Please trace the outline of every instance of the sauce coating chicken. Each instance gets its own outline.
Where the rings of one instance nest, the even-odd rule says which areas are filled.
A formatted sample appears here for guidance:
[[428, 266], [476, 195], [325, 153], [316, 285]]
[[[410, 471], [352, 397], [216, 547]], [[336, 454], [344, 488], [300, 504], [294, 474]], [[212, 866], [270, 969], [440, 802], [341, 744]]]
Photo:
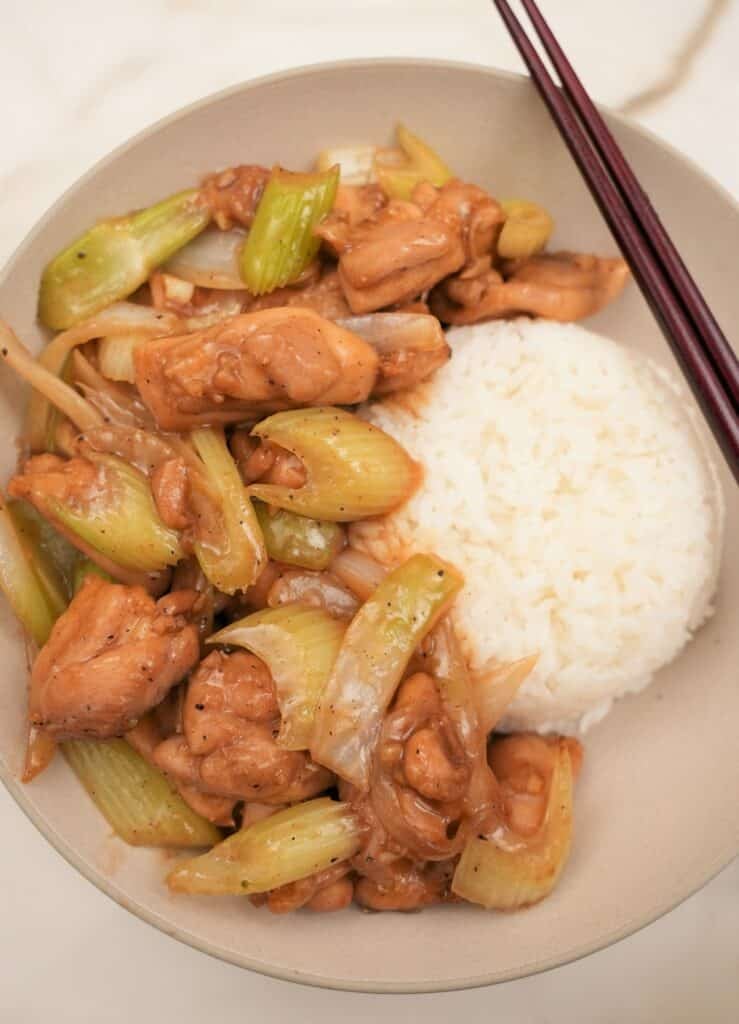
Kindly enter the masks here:
[[267, 168], [257, 165], [239, 165], [207, 176], [202, 182], [200, 198], [203, 203], [208, 206], [218, 227], [226, 231], [237, 224], [248, 228], [251, 224], [270, 172]]
[[255, 655], [239, 651], [231, 654], [215, 651], [202, 661], [188, 683], [183, 716], [183, 734], [169, 737], [154, 752], [154, 762], [175, 780], [205, 793], [270, 804], [291, 802], [313, 796], [331, 784], [330, 773], [312, 763], [304, 752], [287, 750], [276, 743], [280, 718], [274, 685], [267, 667]]
[[378, 358], [372, 347], [357, 336], [308, 309], [285, 307], [234, 316], [206, 329], [186, 335], [157, 339], [138, 349], [135, 355], [136, 383], [142, 397], [162, 430], [187, 430], [201, 425], [233, 422], [296, 406], [354, 404], [368, 398], [376, 379]]
[[33, 666], [30, 685], [29, 712], [31, 722], [57, 739], [119, 736], [132, 727], [140, 717], [163, 700], [170, 688], [180, 681], [197, 662], [199, 655], [198, 630], [186, 617], [198, 597], [194, 592], [180, 591], [155, 601], [141, 588], [114, 584], [90, 575], [64, 614], [59, 618]]
[[598, 312], [621, 293], [629, 277], [628, 267], [624, 260], [617, 258], [608, 259], [590, 255], [561, 252], [534, 256], [520, 261], [505, 263], [501, 272], [489, 267], [476, 275], [463, 273], [444, 282], [434, 289], [430, 299], [431, 309], [442, 322], [457, 325], [476, 323], [482, 320], [528, 314], [565, 322], [577, 321]]

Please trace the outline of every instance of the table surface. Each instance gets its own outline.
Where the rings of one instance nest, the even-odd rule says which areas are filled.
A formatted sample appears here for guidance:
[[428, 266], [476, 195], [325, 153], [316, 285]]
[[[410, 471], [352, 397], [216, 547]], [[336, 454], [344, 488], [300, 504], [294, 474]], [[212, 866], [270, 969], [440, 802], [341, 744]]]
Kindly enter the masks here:
[[[214, 1017], [222, 1024], [245, 1020], [373, 1021], [380, 1015], [391, 1024], [417, 1012], [431, 1024], [452, 1018], [522, 1022], [727, 1022], [739, 1019], [739, 864], [734, 864], [678, 909], [615, 947], [547, 974], [483, 990], [430, 996], [370, 996], [311, 990], [263, 978], [211, 959], [165, 937], [116, 906], [71, 869], [38, 834], [3, 789], [0, 793], [0, 860], [4, 897], [0, 928], [0, 1019], [12, 1024], [38, 1021], [53, 1013], [55, 1022], [176, 1020], [188, 1024]], [[133, 0], [113, 6], [98, 1], [0, 0], [0, 78], [6, 94], [0, 155], [0, 264], [47, 206], [93, 162], [137, 130], [175, 109], [216, 89], [280, 68], [338, 58], [407, 55], [458, 59], [519, 70], [518, 59], [487, 0], [311, 0], [311, 4], [289, 0]], [[739, 26], [739, 0], [588, 0], [543, 0], [542, 5], [595, 98], [627, 112], [697, 161], [734, 195], [739, 195], [739, 76], [736, 60]]]

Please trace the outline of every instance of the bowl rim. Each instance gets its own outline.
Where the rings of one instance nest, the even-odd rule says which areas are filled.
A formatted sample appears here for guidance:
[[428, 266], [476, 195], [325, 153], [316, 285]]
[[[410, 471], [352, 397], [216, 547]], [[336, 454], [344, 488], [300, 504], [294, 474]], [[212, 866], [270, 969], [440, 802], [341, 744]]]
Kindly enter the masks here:
[[[718, 856], [704, 869], [697, 883], [687, 891], [632, 919], [622, 926], [595, 939], [572, 947], [562, 954], [523, 964], [503, 972], [486, 972], [443, 982], [376, 982], [346, 981], [285, 967], [267, 965], [246, 955], [235, 954], [178, 926], [174, 926], [163, 917], [131, 897], [101, 871], [87, 864], [75, 851], [67, 839], [45, 820], [37, 810], [26, 788], [0, 758], [0, 779], [20, 809], [62, 858], [99, 890], [131, 914], [181, 943], [215, 958], [268, 977], [318, 988], [359, 993], [390, 994], [419, 994], [473, 989], [529, 977], [575, 962], [625, 939], [667, 914], [699, 891], [733, 861], [739, 852]], [[96, 161], [52, 202], [12, 252], [0, 270], [0, 287], [4, 284], [16, 262], [46, 228], [59, 206], [129, 148], [182, 118], [215, 102], [254, 88], [318, 73], [355, 69], [428, 67], [477, 73], [494, 80], [531, 82], [527, 75], [478, 63], [443, 59], [395, 56], [336, 60], [302, 65], [251, 78], [208, 94], [158, 119], [122, 142]], [[599, 109], [687, 166], [726, 201], [739, 216], [739, 201], [721, 184], [678, 148], [638, 122], [599, 103]]]

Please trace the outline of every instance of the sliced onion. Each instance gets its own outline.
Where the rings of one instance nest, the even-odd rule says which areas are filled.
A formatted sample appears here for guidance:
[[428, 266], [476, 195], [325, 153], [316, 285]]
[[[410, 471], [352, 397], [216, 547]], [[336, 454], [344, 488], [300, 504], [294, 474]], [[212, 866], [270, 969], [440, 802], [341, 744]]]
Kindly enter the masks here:
[[243, 230], [236, 228], [224, 232], [216, 228], [209, 228], [179, 251], [161, 268], [165, 273], [172, 274], [195, 285], [216, 289], [245, 289], [239, 270], [239, 254], [246, 236]]
[[412, 387], [429, 376], [449, 359], [450, 349], [440, 322], [435, 316], [428, 314], [404, 313], [374, 313], [337, 320], [339, 324], [369, 343], [378, 353], [380, 358], [378, 379], [373, 390], [375, 396], [386, 394]]
[[330, 567], [331, 572], [336, 576], [354, 592], [361, 601], [367, 600], [386, 576], [389, 570], [370, 556], [348, 545], [333, 561]]

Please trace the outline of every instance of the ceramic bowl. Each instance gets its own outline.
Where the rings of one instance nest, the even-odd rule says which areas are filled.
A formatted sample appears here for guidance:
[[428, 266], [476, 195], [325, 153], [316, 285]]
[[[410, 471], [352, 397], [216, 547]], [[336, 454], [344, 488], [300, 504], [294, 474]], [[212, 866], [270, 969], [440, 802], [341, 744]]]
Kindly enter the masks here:
[[[727, 536], [715, 617], [642, 695], [622, 700], [605, 721], [588, 733], [586, 768], [576, 796], [576, 835], [571, 859], [553, 896], [520, 914], [495, 914], [467, 905], [437, 907], [417, 914], [365, 914], [356, 909], [323, 918], [304, 913], [279, 918], [255, 909], [243, 898], [174, 897], [162, 882], [169, 863], [161, 852], [126, 848], [115, 838], [60, 757], [36, 782], [24, 787], [17, 779], [22, 753], [26, 669], [22, 637], [4, 602], [0, 608], [0, 657], [5, 667], [0, 697], [0, 772], [22, 809], [68, 861], [117, 902], [165, 932], [208, 953], [259, 972], [294, 981], [357, 990], [406, 992], [452, 989], [511, 979], [561, 964], [608, 945], [652, 921], [703, 885], [736, 853], [739, 828], [738, 688], [739, 520], [736, 488], [724, 473], [728, 509]], [[0, 281], [0, 310], [29, 345], [39, 347], [45, 338], [34, 319], [39, 273], [48, 258], [96, 219], [144, 205], [195, 182], [209, 170], [241, 162], [307, 167], [318, 150], [330, 144], [389, 140], [394, 121], [401, 118], [434, 144], [461, 177], [488, 187], [495, 195], [532, 197], [553, 212], [557, 223], [556, 246], [608, 254], [616, 247], [528, 79], [475, 66], [409, 60], [342, 63], [302, 69], [251, 82], [202, 101], [147, 130], [97, 165], [57, 202], [17, 251]], [[735, 270], [739, 253], [739, 215], [730, 198], [685, 158], [633, 125], [611, 116], [610, 124], [719, 318], [728, 329], [739, 321], [739, 295]], [[589, 325], [669, 365], [672, 358], [640, 294], [633, 285], [623, 297]], [[22, 394], [6, 374], [1, 381], [2, 479], [11, 471]]]

